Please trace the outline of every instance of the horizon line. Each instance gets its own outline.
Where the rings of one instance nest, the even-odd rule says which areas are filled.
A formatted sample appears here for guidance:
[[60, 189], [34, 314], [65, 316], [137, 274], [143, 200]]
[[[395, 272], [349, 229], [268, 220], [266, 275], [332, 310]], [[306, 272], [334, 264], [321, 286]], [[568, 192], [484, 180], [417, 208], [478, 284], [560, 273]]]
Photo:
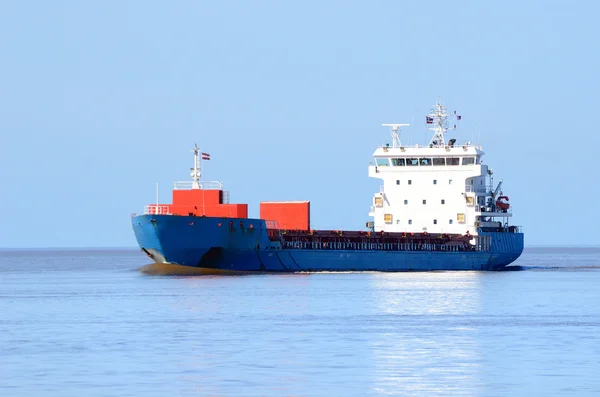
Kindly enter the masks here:
[[[0, 251], [21, 250], [112, 250], [139, 250], [139, 246], [51, 246], [45, 247], [41, 246], [35, 247], [0, 247]], [[524, 249], [531, 248], [600, 248], [600, 244], [592, 245], [593, 244], [573, 245], [556, 245], [541, 244], [537, 245], [526, 245]]]

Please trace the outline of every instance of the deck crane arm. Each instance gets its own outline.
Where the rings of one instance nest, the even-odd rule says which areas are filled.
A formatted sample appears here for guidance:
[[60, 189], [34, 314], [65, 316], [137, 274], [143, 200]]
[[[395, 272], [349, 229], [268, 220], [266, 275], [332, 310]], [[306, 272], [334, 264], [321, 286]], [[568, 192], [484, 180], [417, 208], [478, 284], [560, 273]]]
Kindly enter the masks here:
[[502, 179], [498, 184], [498, 185], [492, 194], [492, 199], [494, 200], [497, 196], [501, 188], [502, 184]]

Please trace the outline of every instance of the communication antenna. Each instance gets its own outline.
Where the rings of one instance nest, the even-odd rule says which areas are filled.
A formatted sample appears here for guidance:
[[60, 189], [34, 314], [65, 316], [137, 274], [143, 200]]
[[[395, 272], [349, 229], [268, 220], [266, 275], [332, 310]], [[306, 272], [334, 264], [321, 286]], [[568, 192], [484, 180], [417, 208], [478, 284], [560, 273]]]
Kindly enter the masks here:
[[401, 146], [400, 137], [400, 128], [409, 126], [411, 124], [382, 124], [382, 126], [385, 126], [390, 127], [390, 132], [392, 139], [392, 147], [396, 148]]
[[444, 134], [450, 129], [455, 129], [458, 127], [454, 124], [453, 128], [449, 128], [448, 121], [449, 116], [453, 116], [456, 121], [462, 120], [462, 116], [456, 114], [455, 110], [452, 115], [449, 115], [446, 109], [438, 99], [428, 115], [426, 115], [426, 122], [429, 130], [434, 131], [434, 134], [429, 143], [430, 147], [441, 147], [446, 146]]
[[191, 176], [193, 180], [192, 187], [192, 189], [199, 189], [200, 187], [199, 181], [201, 176], [200, 156], [199, 155], [200, 152], [197, 146], [197, 144], [194, 144], [194, 150], [193, 148], [194, 158], [194, 167], [189, 169], [193, 172], [191, 172]]

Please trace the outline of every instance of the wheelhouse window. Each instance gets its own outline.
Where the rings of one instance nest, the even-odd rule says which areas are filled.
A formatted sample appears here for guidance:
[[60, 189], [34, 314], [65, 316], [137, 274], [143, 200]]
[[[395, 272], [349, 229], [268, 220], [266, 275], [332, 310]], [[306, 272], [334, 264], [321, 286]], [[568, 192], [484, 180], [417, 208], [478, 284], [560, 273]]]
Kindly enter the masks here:
[[422, 201], [423, 205], [426, 205], [426, 200], [424, 200]]
[[433, 180], [433, 184], [436, 185], [437, 184], [437, 180]]
[[376, 162], [377, 166], [389, 166], [389, 159], [387, 158], [376, 158]]
[[406, 159], [406, 165], [409, 166], [418, 166], [419, 164], [419, 159], [417, 158], [410, 158]]
[[400, 180], [396, 180], [396, 185], [400, 185]]
[[405, 166], [405, 159], [403, 158], [392, 158], [391, 161], [393, 166]]
[[445, 204], [445, 200], [443, 199], [441, 199], [441, 204], [444, 205]]
[[419, 161], [420, 165], [423, 166], [428, 166], [432, 165], [432, 159], [430, 158], [420, 158]]
[[446, 165], [451, 166], [455, 166], [459, 165], [460, 159], [461, 158], [446, 158]]
[[462, 165], [473, 165], [475, 162], [475, 158], [470, 157], [466, 157], [462, 159]]
[[408, 180], [408, 184], [411, 185], [412, 184], [412, 180]]
[[445, 158], [433, 158], [433, 165], [436, 166], [444, 166], [445, 164]]
[[412, 220], [409, 219], [408, 222], [408, 224], [412, 224]]

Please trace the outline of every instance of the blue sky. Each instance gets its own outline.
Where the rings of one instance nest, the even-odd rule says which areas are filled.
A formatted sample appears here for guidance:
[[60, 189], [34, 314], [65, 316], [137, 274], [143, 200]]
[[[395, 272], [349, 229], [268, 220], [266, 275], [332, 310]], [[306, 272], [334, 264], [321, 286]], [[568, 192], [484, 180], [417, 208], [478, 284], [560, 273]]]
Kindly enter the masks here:
[[422, 121], [437, 97], [464, 116], [456, 135], [460, 142], [478, 135], [497, 178], [504, 179], [504, 191], [512, 200], [515, 224], [524, 225], [527, 245], [598, 245], [597, 178], [600, 141], [595, 124], [600, 103], [598, 2], [444, 1], [411, 2], [283, 1], [145, 1], [7, 1], [0, 3], [0, 247], [30, 247], [136, 246], [128, 217], [155, 200], [155, 183], [161, 184], [160, 201], [169, 202], [171, 181], [188, 179], [191, 145], [196, 142], [213, 157], [204, 170], [206, 179], [223, 180], [233, 202], [248, 203], [250, 216], [257, 216], [260, 200], [311, 200], [312, 222], [316, 227], [362, 228], [367, 218], [372, 196], [380, 182], [367, 178], [367, 166], [376, 145], [389, 141], [388, 132], [380, 123], [413, 123], [404, 136], [416, 144], [429, 138]]

